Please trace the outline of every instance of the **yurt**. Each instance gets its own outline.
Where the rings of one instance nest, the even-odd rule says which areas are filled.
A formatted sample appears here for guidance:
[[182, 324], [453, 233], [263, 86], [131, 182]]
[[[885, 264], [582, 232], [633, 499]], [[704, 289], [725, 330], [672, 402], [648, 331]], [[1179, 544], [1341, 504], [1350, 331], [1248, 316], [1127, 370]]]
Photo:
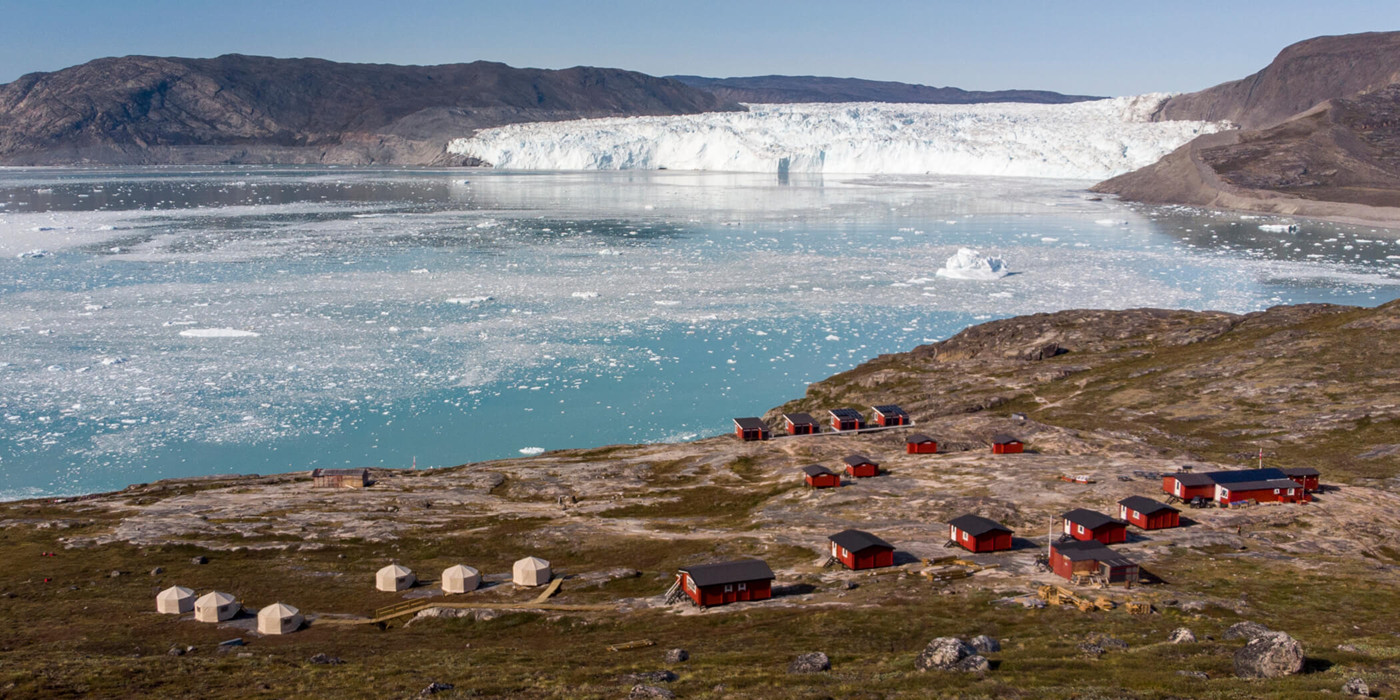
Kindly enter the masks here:
[[260, 610], [257, 616], [257, 631], [262, 634], [273, 635], [287, 634], [298, 630], [304, 622], [304, 617], [299, 613], [298, 609], [282, 603], [276, 603]]
[[193, 611], [195, 604], [195, 592], [191, 589], [180, 586], [174, 586], [160, 592], [156, 597], [156, 604], [158, 612], [168, 614], [181, 614]]
[[441, 578], [441, 587], [444, 593], [450, 594], [470, 592], [478, 588], [481, 582], [481, 576], [477, 569], [459, 564], [443, 570]]
[[390, 592], [405, 590], [413, 586], [417, 579], [410, 569], [394, 563], [381, 569], [376, 573], [376, 586], [378, 590]]
[[552, 577], [551, 565], [548, 561], [532, 556], [515, 562], [513, 568], [513, 581], [515, 585], [524, 586], [539, 586], [548, 583]]
[[231, 594], [215, 591], [198, 598], [194, 603], [195, 620], [212, 623], [227, 620], [233, 617], [241, 610], [241, 606]]

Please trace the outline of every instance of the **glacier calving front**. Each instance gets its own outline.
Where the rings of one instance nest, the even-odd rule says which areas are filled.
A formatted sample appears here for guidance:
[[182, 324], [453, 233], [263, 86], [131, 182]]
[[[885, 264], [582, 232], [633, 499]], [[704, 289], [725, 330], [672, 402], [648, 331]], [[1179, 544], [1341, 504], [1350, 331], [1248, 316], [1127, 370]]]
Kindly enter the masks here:
[[489, 129], [449, 143], [449, 152], [478, 159], [500, 169], [541, 170], [657, 169], [797, 173], [870, 173], [1009, 176], [1082, 179], [1103, 179], [1151, 164], [1194, 137], [1228, 128], [1227, 123], [1149, 120], [1167, 95], [1154, 94], [1060, 105], [1013, 104], [941, 105], [872, 103], [750, 105], [749, 112], [722, 112], [680, 116], [610, 118], [513, 125]]

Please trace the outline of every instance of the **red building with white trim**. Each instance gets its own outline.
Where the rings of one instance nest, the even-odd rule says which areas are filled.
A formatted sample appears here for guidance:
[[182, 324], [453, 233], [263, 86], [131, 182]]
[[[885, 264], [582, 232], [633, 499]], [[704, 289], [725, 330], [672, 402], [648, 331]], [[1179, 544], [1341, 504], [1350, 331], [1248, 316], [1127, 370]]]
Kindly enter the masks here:
[[829, 536], [829, 547], [832, 557], [851, 570], [859, 570], [893, 566], [894, 546], [874, 535], [860, 530], [849, 529]]
[[966, 514], [949, 521], [949, 537], [951, 541], [974, 553], [1008, 550], [1013, 547], [1013, 531], [998, 522], [972, 514]]
[[840, 431], [858, 430], [864, 427], [864, 422], [862, 414], [854, 409], [846, 408], [837, 408], [828, 411], [830, 417], [833, 430]]
[[1011, 454], [1022, 453], [1024, 450], [1024, 444], [1018, 439], [1010, 434], [1000, 433], [993, 436], [991, 440], [993, 454]]
[[734, 561], [693, 566], [681, 569], [677, 577], [683, 591], [697, 606], [704, 607], [740, 602], [771, 599], [771, 583], [775, 576], [765, 561], [757, 559], [742, 559]]
[[1281, 470], [1288, 478], [1298, 483], [1308, 492], [1316, 491], [1320, 489], [1320, 473], [1317, 469], [1309, 467], [1297, 467], [1295, 468], [1285, 468]]
[[844, 458], [843, 461], [846, 465], [846, 473], [852, 477], [858, 478], [873, 477], [879, 475], [879, 464], [872, 459], [866, 456], [858, 454], [854, 454]]
[[754, 417], [744, 417], [742, 418], [734, 418], [735, 430], [736, 437], [745, 441], [760, 441], [769, 439], [770, 434], [766, 424], [760, 418]]
[[1063, 528], [1064, 534], [1081, 541], [1095, 540], [1103, 544], [1123, 543], [1127, 538], [1127, 524], [1099, 512], [1085, 509], [1075, 509], [1063, 514]]
[[832, 488], [840, 486], [840, 476], [821, 465], [814, 464], [802, 468], [806, 485], [815, 488]]
[[1140, 496], [1132, 496], [1119, 501], [1119, 518], [1146, 530], [1154, 530], [1178, 527], [1180, 523], [1180, 510], [1151, 499]]
[[911, 434], [906, 439], [906, 454], [935, 454], [938, 450], [938, 442], [933, 438], [923, 434]]
[[790, 435], [808, 435], [820, 432], [819, 424], [810, 414], [804, 413], [788, 413], [783, 415], [786, 431]]
[[1140, 573], [1139, 566], [1126, 556], [1111, 549], [1096, 541], [1081, 541], [1074, 540], [1051, 543], [1049, 559], [1050, 567], [1055, 574], [1072, 581], [1078, 576], [1086, 577], [1098, 574], [1110, 584], [1117, 583], [1131, 585], [1139, 581]]
[[903, 426], [910, 425], [912, 421], [909, 415], [900, 407], [896, 405], [879, 405], [871, 407], [876, 417], [876, 423], [880, 426]]

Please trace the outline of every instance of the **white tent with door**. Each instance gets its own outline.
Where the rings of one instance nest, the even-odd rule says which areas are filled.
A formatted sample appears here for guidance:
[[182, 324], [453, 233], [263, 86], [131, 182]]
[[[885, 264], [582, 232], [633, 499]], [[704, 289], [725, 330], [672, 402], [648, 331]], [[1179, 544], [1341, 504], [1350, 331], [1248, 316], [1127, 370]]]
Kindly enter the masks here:
[[262, 634], [273, 635], [287, 634], [298, 630], [304, 622], [304, 617], [299, 613], [298, 609], [282, 603], [275, 603], [260, 610], [257, 616], [257, 631]]
[[194, 604], [195, 617], [197, 621], [214, 623], [230, 619], [241, 610], [241, 606], [232, 595], [224, 592], [215, 591], [204, 595], [197, 599]]
[[479, 571], [473, 567], [457, 564], [444, 570], [441, 579], [441, 587], [444, 593], [452, 594], [469, 592], [478, 588], [481, 582], [481, 577]]
[[191, 589], [180, 586], [173, 586], [160, 592], [156, 597], [156, 605], [158, 612], [166, 614], [182, 614], [194, 611], [196, 597], [195, 592]]
[[513, 568], [513, 581], [516, 586], [539, 586], [547, 583], [552, 579], [551, 563], [540, 558], [531, 556], [515, 562]]
[[405, 590], [413, 586], [417, 579], [411, 570], [398, 564], [392, 564], [379, 570], [376, 575], [376, 586], [378, 590], [390, 592]]

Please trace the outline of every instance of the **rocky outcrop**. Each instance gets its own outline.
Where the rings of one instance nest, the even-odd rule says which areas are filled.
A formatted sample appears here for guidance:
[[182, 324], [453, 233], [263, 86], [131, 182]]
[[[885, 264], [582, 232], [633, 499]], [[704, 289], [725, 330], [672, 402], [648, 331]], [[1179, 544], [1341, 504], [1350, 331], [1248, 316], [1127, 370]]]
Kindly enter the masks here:
[[975, 673], [985, 673], [990, 667], [989, 662], [973, 647], [962, 640], [954, 637], [945, 637], [932, 640], [915, 660], [915, 667], [922, 671], [953, 671]]
[[949, 87], [932, 87], [924, 85], [846, 78], [777, 75], [729, 78], [713, 78], [685, 75], [668, 76], [690, 86], [711, 92], [724, 101], [750, 103], [820, 103], [877, 102], [935, 104], [965, 104], [999, 102], [1058, 104], [1100, 99], [1096, 97], [1035, 90], [972, 91]]
[[790, 663], [787, 670], [788, 674], [807, 674], [824, 672], [831, 669], [829, 657], [824, 652], [811, 652], [799, 656]]
[[1235, 652], [1233, 659], [1235, 675], [1242, 678], [1275, 678], [1298, 673], [1302, 670], [1304, 662], [1303, 650], [1299, 642], [1287, 634], [1280, 632], [1270, 632], [1254, 638], [1244, 647]]
[[511, 123], [611, 116], [687, 114], [740, 108], [709, 93], [672, 80], [616, 69], [578, 67], [565, 70], [518, 69], [492, 62], [430, 66], [403, 66], [228, 55], [210, 60], [137, 56], [101, 59], [55, 72], [28, 74], [0, 88], [0, 163], [14, 165], [101, 163], [120, 164], [189, 163], [449, 163], [446, 142], [481, 128]]
[[1168, 642], [1172, 644], [1178, 644], [1197, 643], [1197, 638], [1191, 629], [1182, 627], [1176, 629], [1169, 635]]

